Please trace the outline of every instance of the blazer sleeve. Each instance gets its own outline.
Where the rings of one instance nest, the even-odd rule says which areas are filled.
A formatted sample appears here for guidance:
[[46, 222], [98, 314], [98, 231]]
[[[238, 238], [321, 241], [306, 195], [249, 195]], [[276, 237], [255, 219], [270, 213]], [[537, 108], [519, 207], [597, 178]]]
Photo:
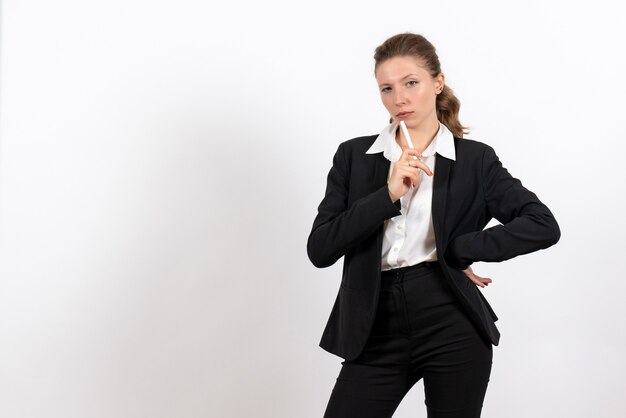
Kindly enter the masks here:
[[459, 261], [456, 267], [464, 269], [475, 261], [498, 262], [549, 247], [557, 243], [560, 238], [560, 229], [556, 220], [548, 207], [541, 202], [535, 194], [524, 187], [519, 180], [511, 176], [506, 168], [504, 168], [492, 147], [486, 146], [482, 159], [483, 194], [488, 212], [502, 224], [486, 229], [463, 234], [455, 238], [447, 248], [451, 260]]
[[394, 203], [390, 198], [386, 184], [373, 192], [356, 200], [348, 207], [351, 164], [345, 143], [341, 143], [338, 148], [333, 159], [333, 164], [327, 176], [327, 183], [325, 195], [318, 208], [318, 213], [314, 220], [307, 244], [308, 257], [316, 267], [326, 267], [331, 265], [362, 241], [376, 231], [386, 219], [396, 216], [400, 214], [399, 201]]

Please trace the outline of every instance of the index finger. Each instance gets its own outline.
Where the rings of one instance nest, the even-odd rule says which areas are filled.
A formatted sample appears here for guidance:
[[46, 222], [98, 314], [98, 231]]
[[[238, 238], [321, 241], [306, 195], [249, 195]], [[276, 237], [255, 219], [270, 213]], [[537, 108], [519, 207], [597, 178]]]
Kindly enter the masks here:
[[[430, 176], [433, 176], [432, 172], [426, 163], [418, 159], [415, 159], [410, 161], [409, 165], [416, 168], [420, 168]], [[408, 159], [407, 162], [409, 161]]]

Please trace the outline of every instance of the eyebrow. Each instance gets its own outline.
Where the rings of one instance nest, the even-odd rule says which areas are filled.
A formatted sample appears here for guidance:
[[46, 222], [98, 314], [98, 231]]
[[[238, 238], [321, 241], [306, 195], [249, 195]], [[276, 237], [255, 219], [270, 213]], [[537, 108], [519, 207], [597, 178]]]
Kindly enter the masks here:
[[[412, 74], [409, 74], [400, 79], [400, 80], [404, 80], [409, 77], [414, 76], [419, 78], [420, 77], [416, 74], [410, 73]], [[383, 83], [379, 85], [379, 87], [381, 86], [390, 85], [387, 83]]]

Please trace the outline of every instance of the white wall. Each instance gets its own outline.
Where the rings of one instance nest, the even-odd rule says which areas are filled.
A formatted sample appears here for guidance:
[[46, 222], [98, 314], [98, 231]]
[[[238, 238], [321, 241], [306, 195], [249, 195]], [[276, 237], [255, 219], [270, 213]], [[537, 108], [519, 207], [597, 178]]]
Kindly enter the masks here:
[[[373, 49], [388, 37], [403, 30], [425, 34], [437, 47], [447, 80], [462, 101], [461, 122], [474, 127], [469, 137], [493, 145], [507, 169], [549, 206], [562, 228], [562, 239], [555, 247], [498, 264], [478, 263], [473, 270], [495, 280], [484, 292], [500, 317], [501, 343], [494, 351], [494, 364], [483, 417], [623, 417], [626, 413], [623, 391], [625, 337], [624, 278], [624, 122], [625, 94], [622, 15], [608, 2], [441, 2], [237, 2], [114, 0], [108, 2], [9, 0], [2, 2], [0, 98], [0, 417], [151, 417], [321, 417], [342, 361], [317, 346], [340, 282], [340, 264], [317, 271], [307, 260], [305, 246], [335, 148], [343, 140], [379, 132], [388, 120], [373, 79]], [[399, 418], [425, 416], [422, 387], [417, 384], [394, 415]]]

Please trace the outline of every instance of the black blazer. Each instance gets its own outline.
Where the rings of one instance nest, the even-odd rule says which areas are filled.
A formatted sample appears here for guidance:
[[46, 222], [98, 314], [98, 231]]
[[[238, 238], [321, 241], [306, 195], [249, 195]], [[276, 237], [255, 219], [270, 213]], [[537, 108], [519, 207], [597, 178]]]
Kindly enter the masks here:
[[[503, 167], [492, 147], [478, 141], [453, 137], [456, 153], [455, 161], [437, 154], [435, 160], [432, 201], [432, 217], [439, 263], [447, 280], [481, 333], [491, 343], [497, 346], [500, 335], [494, 323], [498, 318], [476, 285], [472, 283], [462, 270], [475, 261], [497, 262], [549, 247], [560, 239], [560, 229], [552, 213], [535, 194], [527, 189]], [[308, 257], [316, 267], [328, 267], [344, 256], [343, 272], [340, 288], [320, 342], [322, 348], [347, 360], [355, 359], [362, 350], [369, 335], [376, 311], [379, 294], [384, 220], [400, 215], [400, 201], [392, 203], [386, 187], [390, 163], [381, 153], [365, 154], [378, 135], [350, 139], [340, 144], [333, 159], [333, 164], [328, 174], [326, 192], [319, 206], [307, 244]], [[482, 230], [493, 217], [502, 224]]]

